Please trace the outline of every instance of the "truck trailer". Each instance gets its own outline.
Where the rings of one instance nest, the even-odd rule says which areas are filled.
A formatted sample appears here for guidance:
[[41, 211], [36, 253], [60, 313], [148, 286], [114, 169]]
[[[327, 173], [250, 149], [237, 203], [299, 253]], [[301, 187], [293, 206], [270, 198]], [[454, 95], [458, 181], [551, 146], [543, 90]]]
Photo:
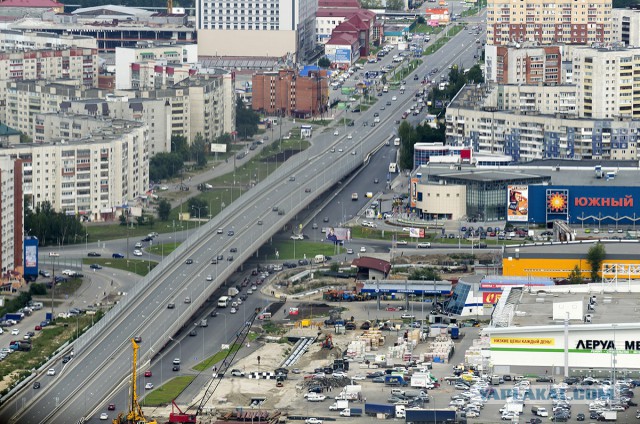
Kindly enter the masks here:
[[340, 416], [349, 417], [357, 417], [362, 416], [363, 413], [362, 408], [346, 408], [340, 412]]
[[423, 422], [440, 424], [447, 423], [452, 423], [456, 422], [456, 409], [406, 409], [406, 422]]

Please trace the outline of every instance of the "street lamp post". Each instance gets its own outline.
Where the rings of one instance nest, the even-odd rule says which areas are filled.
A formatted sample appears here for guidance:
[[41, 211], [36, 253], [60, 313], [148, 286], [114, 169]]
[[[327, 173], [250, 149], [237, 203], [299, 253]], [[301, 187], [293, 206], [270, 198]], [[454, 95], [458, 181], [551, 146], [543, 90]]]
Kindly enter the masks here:
[[206, 208], [206, 206], [201, 206], [199, 207], [194, 205], [193, 207], [192, 205], [192, 209], [197, 209], [198, 213], [198, 227], [200, 227], [201, 221], [200, 222], [201, 216], [201, 209]]
[[87, 232], [85, 235], [85, 253], [89, 252], [88, 251], [88, 238], [89, 234]]

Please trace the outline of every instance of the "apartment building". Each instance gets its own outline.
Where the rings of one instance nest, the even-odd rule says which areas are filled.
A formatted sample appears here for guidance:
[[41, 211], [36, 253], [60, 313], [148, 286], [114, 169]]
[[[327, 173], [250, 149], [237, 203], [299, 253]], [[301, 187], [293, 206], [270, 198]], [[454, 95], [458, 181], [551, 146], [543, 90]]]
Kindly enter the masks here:
[[64, 79], [81, 81], [82, 85], [86, 87], [97, 87], [98, 77], [98, 57], [96, 49], [70, 47], [57, 50], [50, 49], [22, 51], [8, 51], [0, 52], [0, 80], [45, 80]]
[[504, 110], [522, 113], [559, 114], [574, 116], [578, 117], [577, 96], [577, 87], [574, 85], [556, 85], [552, 86], [515, 84], [499, 84], [492, 87], [486, 95], [485, 103], [491, 107], [495, 106], [499, 110]]
[[23, 265], [23, 242], [24, 234], [23, 215], [22, 170], [22, 161], [10, 157], [5, 155], [0, 155], [0, 202], [3, 206], [0, 209], [0, 269], [3, 275]]
[[573, 65], [573, 80], [578, 89], [577, 93], [579, 109], [579, 115], [589, 118], [610, 118], [625, 117], [640, 118], [640, 81], [636, 80], [640, 72], [640, 48], [609, 47], [605, 48], [576, 47], [568, 50], [569, 57]]
[[537, 83], [552, 84], [562, 84], [562, 71], [563, 47], [557, 45], [541, 46], [524, 43], [525, 44], [499, 45], [485, 45], [485, 76], [487, 81], [505, 84], [533, 84]]
[[65, 49], [73, 47], [88, 49], [97, 49], [97, 42], [95, 38], [83, 35], [69, 34], [59, 34], [44, 32], [39, 32], [38, 29], [31, 31], [0, 29], [0, 51], [15, 51], [50, 49]]
[[116, 89], [138, 89], [145, 90], [159, 88], [182, 81], [197, 72], [198, 54], [198, 45], [193, 43], [189, 44], [159, 44], [144, 42], [135, 47], [122, 47], [116, 48], [115, 63]]
[[[150, 157], [162, 152], [171, 152], [171, 109], [169, 103], [163, 99], [153, 99], [131, 98], [124, 96], [107, 95], [104, 99], [71, 100], [60, 103], [60, 109], [61, 113], [85, 115], [102, 119], [106, 118], [108, 123], [112, 119], [148, 123], [148, 149]], [[48, 139], [44, 142], [52, 141]]]
[[635, 6], [630, 8], [622, 9], [617, 8], [612, 10], [612, 23], [613, 41], [621, 42], [628, 46], [640, 47], [640, 5]]
[[45, 133], [58, 141], [47, 143], [14, 145], [0, 149], [0, 156], [23, 160], [23, 195], [32, 197], [34, 207], [48, 200], [56, 211], [84, 216], [93, 221], [108, 221], [117, 219], [117, 209], [128, 204], [134, 204], [149, 188], [149, 158], [147, 150], [147, 125], [138, 122], [111, 120], [105, 124], [104, 120], [90, 117], [58, 114], [44, 114], [42, 118]]
[[487, 45], [503, 45], [512, 43], [535, 42], [545, 45], [554, 44], [579, 44], [606, 43], [612, 41], [611, 11], [612, 7], [611, 0], [591, 0], [587, 1], [555, 0], [526, 0], [515, 2], [509, 2], [505, 0], [488, 0], [487, 7]]
[[628, 118], [614, 119], [583, 118], [559, 113], [553, 114], [545, 114], [535, 110], [508, 110], [499, 108], [497, 93], [492, 93], [497, 87], [493, 85], [464, 86], [447, 108], [446, 119], [446, 141], [448, 145], [471, 147], [475, 153], [504, 154], [512, 156], [515, 161], [527, 162], [535, 159], [554, 158], [559, 159], [638, 160], [637, 144], [640, 131], [640, 121]]
[[5, 106], [0, 108], [0, 122], [31, 137], [36, 143], [45, 141], [35, 124], [34, 115], [41, 113], [56, 113], [64, 101], [84, 98], [85, 96], [96, 97], [102, 96], [103, 91], [95, 89], [85, 89], [79, 80], [66, 80], [62, 83], [47, 83], [47, 81], [0, 81], [0, 105]]
[[196, 0], [196, 23], [199, 52], [199, 56], [268, 57], [285, 57], [300, 63], [314, 54], [316, 38], [315, 23], [318, 0], [242, 0], [235, 2], [212, 2], [205, 0]]
[[197, 134], [201, 134], [206, 141], [211, 141], [225, 133], [232, 134], [235, 130], [235, 92], [233, 88], [233, 74], [226, 72], [222, 74], [198, 74], [165, 88], [160, 89], [133, 91], [119, 90], [114, 94], [147, 99], [162, 99], [168, 102], [170, 110], [171, 134], [185, 136], [192, 143]]
[[298, 75], [297, 70], [287, 69], [274, 72], [268, 72], [253, 75], [252, 82], [253, 91], [252, 102], [252, 110], [261, 111], [268, 115], [274, 114], [304, 118], [318, 115], [327, 109], [327, 104], [329, 100], [328, 80], [326, 71], [310, 72], [308, 78]]

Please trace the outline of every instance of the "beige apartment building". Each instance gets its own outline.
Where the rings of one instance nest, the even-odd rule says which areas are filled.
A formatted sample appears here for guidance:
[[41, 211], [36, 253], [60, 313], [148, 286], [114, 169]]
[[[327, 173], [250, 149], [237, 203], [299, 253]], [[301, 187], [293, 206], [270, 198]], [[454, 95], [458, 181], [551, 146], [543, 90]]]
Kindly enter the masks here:
[[[475, 86], [464, 87], [451, 102], [446, 113], [446, 140], [448, 145], [470, 147], [477, 153], [510, 155], [515, 161], [527, 162], [535, 159], [554, 158], [563, 159], [630, 160], [638, 160], [637, 151], [638, 138], [640, 134], [640, 120], [625, 118], [616, 119], [608, 118], [582, 118], [567, 114], [557, 113], [542, 113], [533, 107], [529, 108], [508, 110], [506, 104], [499, 107], [499, 94], [492, 91], [502, 89], [492, 85]], [[518, 105], [522, 100], [515, 100]]]
[[47, 49], [65, 49], [73, 47], [88, 49], [97, 49], [97, 42], [94, 37], [72, 34], [58, 34], [47, 32], [40, 32], [37, 30], [16, 30], [2, 29], [0, 32], [0, 51], [17, 51]]
[[22, 258], [23, 254], [22, 250], [24, 234], [23, 216], [22, 177], [22, 162], [5, 155], [0, 155], [0, 200], [2, 207], [0, 210], [0, 269], [3, 274], [9, 271], [13, 271], [17, 266], [21, 266], [23, 262]]
[[153, 99], [131, 98], [124, 96], [107, 95], [104, 99], [70, 100], [61, 103], [60, 110], [63, 113], [86, 115], [96, 118], [107, 118], [107, 123], [112, 119], [141, 122], [148, 124], [148, 149], [150, 157], [162, 152], [169, 152], [171, 148], [171, 108], [169, 103], [162, 99]]
[[8, 51], [0, 52], [0, 80], [50, 80], [63, 79], [80, 81], [83, 87], [97, 87], [98, 77], [98, 57], [96, 49], [70, 47], [72, 48], [19, 51]]
[[113, 120], [106, 123], [102, 120], [86, 116], [74, 116], [58, 114], [45, 114], [42, 119], [45, 133], [58, 141], [49, 143], [13, 145], [0, 150], [0, 155], [23, 160], [23, 194], [33, 196], [33, 208], [46, 201], [50, 202], [56, 211], [83, 216], [93, 221], [107, 221], [117, 219], [117, 210], [126, 204], [133, 205], [144, 195], [149, 185], [149, 158], [147, 150], [147, 125], [137, 122]]
[[206, 141], [210, 142], [225, 133], [232, 134], [235, 130], [235, 92], [233, 86], [231, 73], [207, 75], [198, 74], [166, 88], [152, 90], [130, 91], [122, 90], [116, 91], [117, 95], [135, 96], [146, 99], [162, 99], [168, 102], [171, 110], [171, 134], [185, 136], [192, 143], [197, 134], [201, 134]]
[[573, 81], [578, 89], [577, 94], [578, 114], [587, 118], [616, 118], [621, 117], [640, 118], [640, 81], [638, 77], [640, 73], [640, 48], [602, 48], [576, 47], [569, 50], [570, 57], [567, 58], [573, 62]]
[[612, 10], [612, 29], [614, 41], [621, 42], [628, 46], [640, 47], [640, 6], [636, 6], [635, 8], [630, 8], [622, 9], [616, 8]]
[[30, 136], [36, 142], [46, 141], [35, 124], [34, 115], [41, 113], [56, 113], [64, 101], [82, 98], [86, 96], [97, 97], [102, 95], [100, 90], [94, 89], [85, 89], [79, 80], [66, 80], [62, 83], [48, 83], [44, 80], [36, 81], [9, 81], [0, 81], [0, 104], [5, 106], [0, 108], [0, 121], [10, 127]]
[[543, 44], [578, 44], [607, 43], [612, 41], [611, 13], [612, 5], [611, 0], [592, 0], [586, 1], [558, 0], [524, 0], [520, 1], [494, 0], [488, 0], [487, 9], [487, 44], [503, 45], [511, 43], [536, 42]]
[[172, 85], [197, 73], [198, 53], [198, 44], [168, 44], [141, 43], [136, 47], [116, 47], [115, 62], [116, 89], [122, 90], [131, 89], [150, 90]]
[[494, 105], [499, 110], [513, 111], [519, 113], [561, 114], [574, 116], [578, 116], [577, 97], [577, 87], [574, 85], [559, 85], [547, 86], [535, 84], [530, 85], [520, 84], [501, 84], [492, 86], [486, 95], [485, 104]]

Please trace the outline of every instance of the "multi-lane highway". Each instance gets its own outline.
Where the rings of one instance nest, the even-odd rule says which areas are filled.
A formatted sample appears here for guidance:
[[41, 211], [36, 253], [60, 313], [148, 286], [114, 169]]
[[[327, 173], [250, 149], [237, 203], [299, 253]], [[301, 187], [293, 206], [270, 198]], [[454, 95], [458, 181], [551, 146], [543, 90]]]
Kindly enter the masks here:
[[[383, 146], [386, 164], [382, 174], [378, 166], [368, 166], [366, 171], [376, 175], [382, 182], [386, 181], [386, 167], [393, 148], [384, 147], [384, 142], [394, 130], [394, 122], [413, 100], [413, 80], [409, 78], [406, 94], [388, 93], [378, 98], [379, 102], [367, 111], [350, 116], [355, 122], [351, 141], [342, 130], [339, 136], [334, 136], [332, 129], [316, 135], [310, 148], [290, 160], [273, 174], [192, 235], [185, 243], [144, 279], [95, 327], [75, 342], [75, 358], [63, 367], [57, 366], [57, 375], [38, 379], [46, 382], [38, 392], [32, 394], [26, 403], [21, 393], [5, 404], [0, 412], [1, 422], [58, 423], [78, 422], [97, 405], [109, 399], [116, 388], [127, 383], [131, 357], [130, 338], [137, 335], [142, 337], [139, 363], [142, 370], [181, 327], [192, 322], [191, 316], [226, 279], [265, 242], [310, 202], [365, 162], [376, 148]], [[476, 37], [462, 31], [447, 46], [428, 58], [417, 72], [422, 76], [434, 66], [446, 72], [449, 64], [471, 63], [476, 48], [473, 42]], [[350, 193], [343, 193], [340, 200], [344, 208], [330, 205], [333, 223], [339, 222], [343, 216], [355, 215], [362, 204], [350, 201]], [[364, 120], [372, 122], [374, 112], [380, 113], [381, 121], [375, 128], [361, 126]], [[212, 266], [211, 258], [223, 253], [225, 259]], [[384, 105], [395, 95], [399, 98], [380, 112], [380, 105]], [[214, 282], [205, 281], [207, 274], [212, 274]], [[168, 302], [174, 302], [177, 308], [167, 309]], [[193, 264], [185, 264], [186, 259], [193, 259]], [[239, 252], [231, 254], [230, 248], [236, 248]], [[188, 296], [192, 303], [183, 303]], [[243, 314], [238, 314], [237, 325]], [[232, 254], [233, 260], [226, 260]]]

